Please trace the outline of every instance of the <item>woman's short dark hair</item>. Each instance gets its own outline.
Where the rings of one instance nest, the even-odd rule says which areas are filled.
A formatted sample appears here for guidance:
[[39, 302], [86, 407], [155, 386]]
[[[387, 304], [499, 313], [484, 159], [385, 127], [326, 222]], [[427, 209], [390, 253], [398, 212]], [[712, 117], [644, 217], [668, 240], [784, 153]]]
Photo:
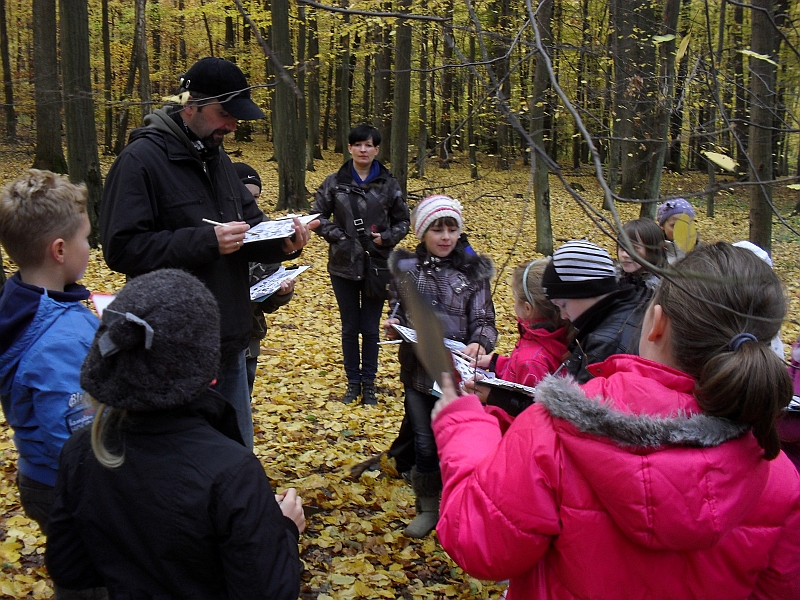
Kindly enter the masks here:
[[366, 124], [362, 124], [353, 128], [350, 132], [348, 138], [348, 143], [352, 145], [358, 142], [366, 141], [371, 139], [374, 146], [380, 146], [381, 140], [382, 140], [380, 132], [373, 126]]

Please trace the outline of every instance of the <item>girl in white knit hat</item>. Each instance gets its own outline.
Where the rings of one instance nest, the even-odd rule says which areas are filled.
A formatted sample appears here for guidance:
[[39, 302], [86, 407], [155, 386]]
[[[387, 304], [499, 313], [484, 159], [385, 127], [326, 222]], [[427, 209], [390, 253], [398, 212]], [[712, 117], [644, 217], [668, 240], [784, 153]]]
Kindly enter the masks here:
[[[492, 351], [496, 343], [495, 312], [491, 296], [490, 281], [494, 273], [493, 262], [489, 257], [468, 252], [460, 237], [463, 227], [462, 207], [458, 201], [446, 195], [436, 195], [423, 199], [412, 215], [412, 228], [420, 243], [413, 254], [398, 248], [389, 258], [390, 269], [394, 278], [404, 273], [410, 273], [420, 293], [428, 299], [440, 315], [445, 337], [465, 343], [464, 353], [476, 358]], [[437, 399], [432, 390], [433, 382], [419, 362], [410, 344], [404, 342], [400, 348], [401, 378], [405, 391], [405, 411], [413, 429], [416, 463], [411, 473], [412, 486], [416, 495], [417, 516], [405, 530], [405, 535], [417, 538], [426, 536], [437, 525], [441, 482], [436, 445], [433, 436], [430, 413]], [[390, 291], [390, 309], [392, 317], [384, 322], [387, 337], [396, 339], [397, 335], [391, 324], [414, 327], [398, 298], [393, 282]]]

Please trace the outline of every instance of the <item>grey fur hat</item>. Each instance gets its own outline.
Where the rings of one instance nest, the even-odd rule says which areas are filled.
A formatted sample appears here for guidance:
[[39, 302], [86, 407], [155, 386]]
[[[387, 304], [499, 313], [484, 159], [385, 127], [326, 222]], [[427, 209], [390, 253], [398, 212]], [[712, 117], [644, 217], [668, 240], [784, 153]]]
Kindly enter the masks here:
[[97, 400], [108, 406], [135, 411], [152, 411], [178, 407], [189, 403], [203, 392], [215, 378], [220, 358], [220, 319], [216, 299], [200, 280], [181, 270], [163, 269], [140, 276], [130, 281], [103, 312], [102, 321], [81, 371], [81, 387]]

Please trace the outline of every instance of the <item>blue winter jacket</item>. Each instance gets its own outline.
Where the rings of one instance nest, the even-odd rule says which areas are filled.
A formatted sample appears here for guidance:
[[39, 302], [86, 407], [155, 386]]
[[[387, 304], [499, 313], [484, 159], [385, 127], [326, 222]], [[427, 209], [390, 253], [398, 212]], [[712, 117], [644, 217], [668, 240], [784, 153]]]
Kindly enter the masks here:
[[88, 290], [77, 284], [67, 286], [64, 292], [51, 291], [22, 282], [18, 272], [6, 282], [0, 291], [0, 398], [5, 419], [14, 431], [14, 441], [19, 454], [18, 469], [20, 473], [43, 484], [55, 486], [60, 450], [71, 433], [92, 422], [93, 412], [79, 384], [81, 366], [93, 340], [99, 321], [81, 302], [89, 297]]

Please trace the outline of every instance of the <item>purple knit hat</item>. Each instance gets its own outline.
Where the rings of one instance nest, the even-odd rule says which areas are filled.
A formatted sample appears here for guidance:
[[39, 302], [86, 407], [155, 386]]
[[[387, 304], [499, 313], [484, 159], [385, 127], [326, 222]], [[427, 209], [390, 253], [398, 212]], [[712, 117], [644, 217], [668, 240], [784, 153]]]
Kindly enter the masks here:
[[682, 198], [676, 198], [665, 202], [658, 206], [657, 211], [657, 220], [660, 226], [663, 226], [666, 221], [672, 216], [678, 214], [687, 214], [690, 218], [695, 219], [695, 214], [692, 205], [686, 200]]

